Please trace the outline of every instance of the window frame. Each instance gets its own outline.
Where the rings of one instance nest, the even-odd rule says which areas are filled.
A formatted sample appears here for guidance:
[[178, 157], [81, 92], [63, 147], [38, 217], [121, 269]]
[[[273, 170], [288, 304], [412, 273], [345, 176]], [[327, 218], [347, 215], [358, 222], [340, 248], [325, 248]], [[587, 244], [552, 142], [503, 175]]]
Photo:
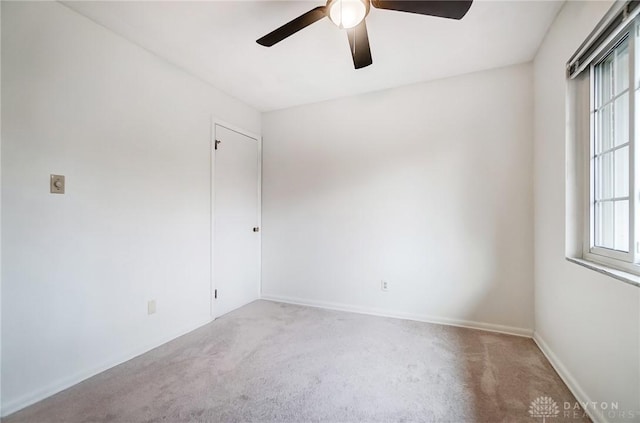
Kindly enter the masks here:
[[[639, 237], [640, 221], [636, 221], [636, 212], [640, 209], [639, 180], [640, 172], [635, 164], [640, 163], [636, 139], [636, 101], [640, 101], [640, 84], [636, 76], [636, 68], [640, 63], [636, 57], [637, 42], [640, 17], [636, 16], [620, 29], [606, 46], [589, 64], [589, 128], [587, 165], [588, 169], [586, 204], [583, 240], [583, 258], [596, 263], [640, 275], [640, 264]], [[628, 48], [629, 84], [628, 88], [629, 170], [629, 217], [628, 252], [597, 246], [595, 242], [596, 226], [595, 218], [596, 196], [596, 177], [595, 173], [597, 116], [596, 103], [596, 97], [598, 88], [597, 66], [609, 57], [624, 41], [628, 39]]]

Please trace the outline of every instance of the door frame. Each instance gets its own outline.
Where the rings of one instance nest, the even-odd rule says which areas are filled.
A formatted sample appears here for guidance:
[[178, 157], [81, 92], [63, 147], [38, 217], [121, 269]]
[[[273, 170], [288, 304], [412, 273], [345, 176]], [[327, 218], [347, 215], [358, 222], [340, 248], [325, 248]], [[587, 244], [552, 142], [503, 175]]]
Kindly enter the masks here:
[[262, 136], [229, 123], [212, 115], [210, 133], [210, 142], [209, 146], [210, 152], [210, 315], [212, 320], [216, 318], [214, 293], [217, 286], [215, 278], [215, 181], [215, 156], [216, 126], [220, 126], [237, 133], [256, 140], [257, 142], [258, 170], [257, 193], [257, 224], [260, 230], [257, 234], [259, 247], [258, 250], [258, 266], [257, 285], [258, 298], [260, 298], [262, 291], [262, 244], [261, 240], [262, 230], [261, 222], [262, 218]]

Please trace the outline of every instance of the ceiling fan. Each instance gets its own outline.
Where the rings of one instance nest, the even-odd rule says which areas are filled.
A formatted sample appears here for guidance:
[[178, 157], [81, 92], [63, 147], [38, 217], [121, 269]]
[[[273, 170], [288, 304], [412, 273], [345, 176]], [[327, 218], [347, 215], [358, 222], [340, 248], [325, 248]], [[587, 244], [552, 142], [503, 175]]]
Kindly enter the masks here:
[[257, 40], [258, 44], [270, 47], [321, 19], [327, 16], [339, 29], [346, 29], [355, 69], [362, 68], [372, 64], [372, 60], [365, 19], [369, 12], [371, 5], [379, 9], [385, 9], [459, 20], [463, 18], [471, 6], [473, 0], [335, 0], [328, 0], [326, 5], [317, 7], [296, 18]]

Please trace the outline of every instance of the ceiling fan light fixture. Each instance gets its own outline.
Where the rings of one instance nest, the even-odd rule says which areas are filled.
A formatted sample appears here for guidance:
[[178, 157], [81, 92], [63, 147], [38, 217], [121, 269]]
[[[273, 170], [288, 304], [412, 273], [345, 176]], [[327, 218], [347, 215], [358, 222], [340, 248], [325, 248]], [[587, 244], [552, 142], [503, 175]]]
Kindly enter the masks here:
[[340, 29], [354, 29], [345, 32], [348, 39], [355, 69], [360, 69], [373, 64], [365, 19], [369, 12], [371, 6], [378, 9], [383, 9], [458, 20], [463, 18], [471, 7], [473, 0], [326, 0], [326, 6], [318, 6], [279, 27], [256, 41], [260, 45], [270, 47], [276, 44], [320, 20], [327, 17]]
[[348, 29], [357, 26], [366, 17], [368, 10], [368, 5], [367, 0], [330, 0], [327, 4], [329, 18], [335, 25], [342, 29]]

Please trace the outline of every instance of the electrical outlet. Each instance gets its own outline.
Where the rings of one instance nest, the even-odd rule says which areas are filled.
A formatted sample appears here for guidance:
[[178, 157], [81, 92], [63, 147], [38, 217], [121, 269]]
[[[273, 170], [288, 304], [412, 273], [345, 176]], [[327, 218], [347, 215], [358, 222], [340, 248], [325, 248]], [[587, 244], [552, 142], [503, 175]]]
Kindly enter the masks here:
[[381, 283], [381, 290], [385, 292], [387, 292], [389, 289], [389, 285], [387, 281], [382, 280]]
[[149, 300], [148, 303], [148, 315], [151, 315], [156, 313], [156, 301], [154, 300]]

